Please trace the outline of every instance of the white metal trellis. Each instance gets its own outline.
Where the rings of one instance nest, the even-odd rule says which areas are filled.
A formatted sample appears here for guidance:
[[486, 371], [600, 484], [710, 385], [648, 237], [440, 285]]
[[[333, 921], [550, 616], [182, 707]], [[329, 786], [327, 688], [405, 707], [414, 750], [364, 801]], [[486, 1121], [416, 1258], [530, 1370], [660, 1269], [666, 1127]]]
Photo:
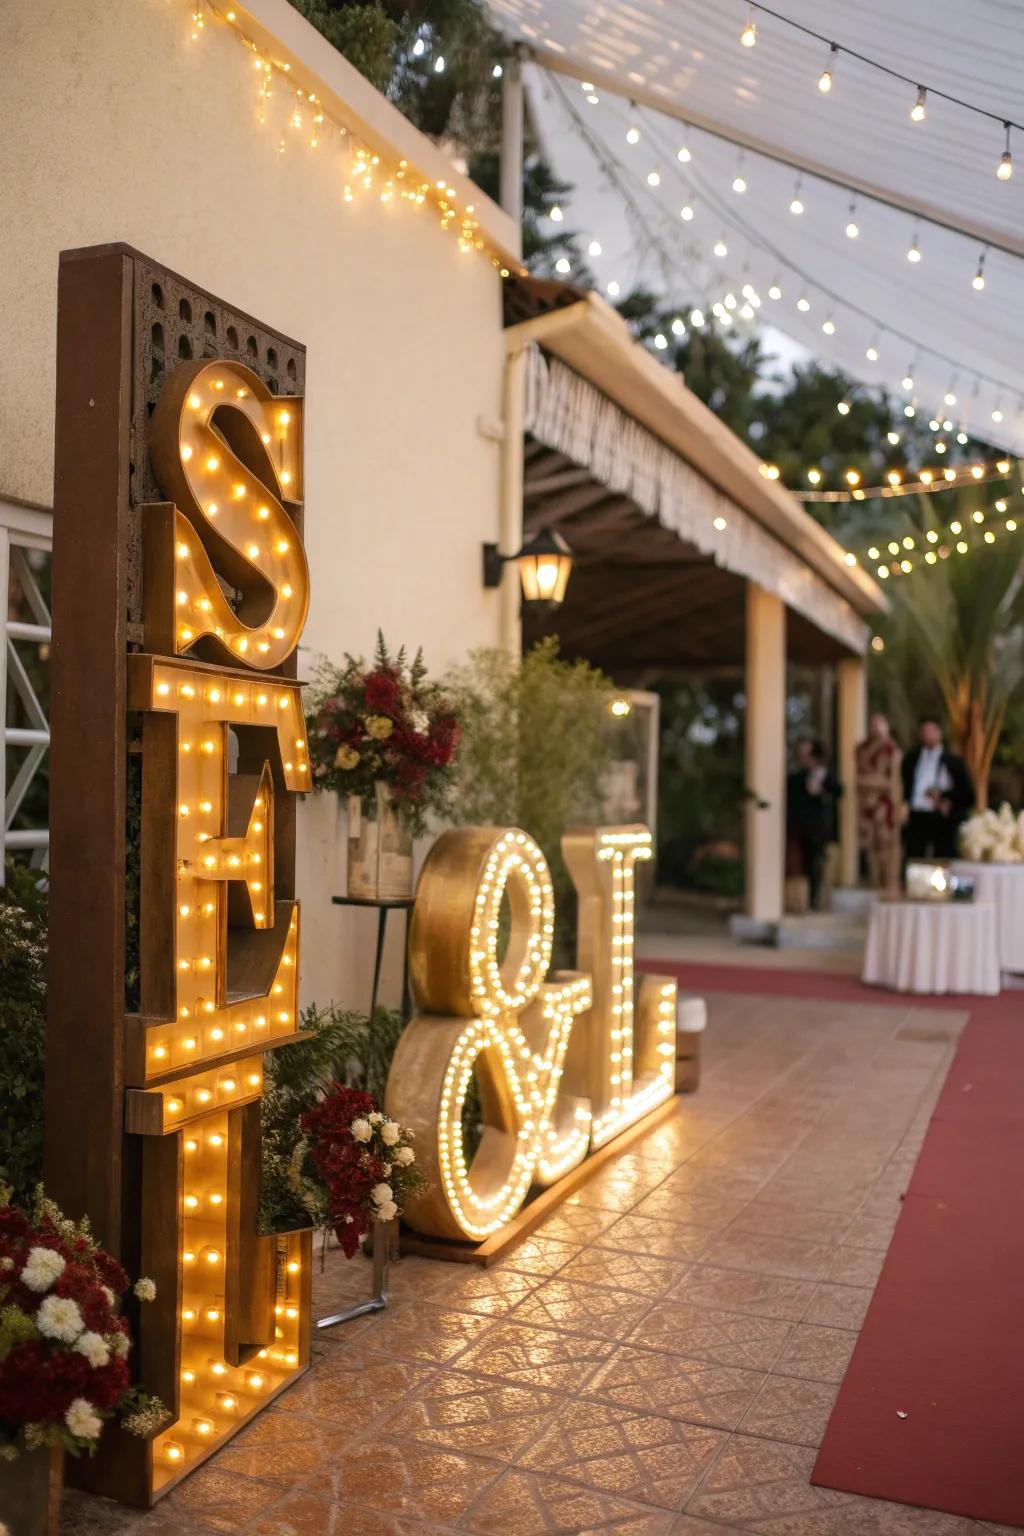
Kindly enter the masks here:
[[[14, 829], [13, 822], [49, 749], [49, 722], [18, 651], [16, 642], [51, 643], [51, 615], [39, 587], [27, 552], [52, 550], [52, 514], [45, 510], [20, 506], [0, 499], [0, 583], [6, 598], [5, 632], [0, 650], [0, 698], [4, 703], [4, 752], [0, 762], [0, 797], [4, 810], [4, 851], [29, 851], [33, 867], [46, 867], [49, 839], [48, 826]], [[16, 584], [32, 616], [33, 623], [12, 615], [11, 599]], [[7, 783], [8, 748], [28, 749]], [[29, 724], [13, 724], [10, 706], [17, 700]], [[3, 864], [0, 860], [0, 884], [3, 880]]]

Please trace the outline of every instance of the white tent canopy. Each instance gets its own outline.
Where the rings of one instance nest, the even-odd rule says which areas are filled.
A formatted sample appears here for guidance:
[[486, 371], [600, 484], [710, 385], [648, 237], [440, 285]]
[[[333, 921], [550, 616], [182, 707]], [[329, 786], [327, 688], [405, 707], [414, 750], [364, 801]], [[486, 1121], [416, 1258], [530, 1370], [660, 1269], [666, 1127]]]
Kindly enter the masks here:
[[[1024, 449], [1024, 386], [1019, 359], [1024, 328], [1024, 132], [1010, 131], [1016, 173], [1006, 181], [995, 175], [1006, 140], [1005, 122], [1024, 123], [1024, 7], [1009, 0], [868, 0], [855, 8], [832, 0], [777, 0], [785, 17], [840, 45], [829, 93], [817, 89], [830, 47], [759, 7], [702, 0], [488, 0], [508, 36], [529, 46], [538, 67], [528, 72], [533, 111], [556, 172], [574, 185], [563, 225], [579, 233], [601, 291], [643, 282], [674, 298], [703, 307], [734, 293], [738, 326], [745, 284], [760, 302], [758, 319], [870, 386], [882, 385], [939, 425], [936, 438], [961, 428], [1012, 452]], [[924, 121], [910, 120], [919, 85], [929, 88]], [[741, 47], [740, 34], [752, 13], [757, 45]], [[941, 91], [989, 112], [988, 118], [939, 97]], [[854, 57], [856, 52], [909, 78], [895, 78]], [[795, 194], [804, 212], [789, 211]], [[981, 263], [985, 287], [974, 284]]]

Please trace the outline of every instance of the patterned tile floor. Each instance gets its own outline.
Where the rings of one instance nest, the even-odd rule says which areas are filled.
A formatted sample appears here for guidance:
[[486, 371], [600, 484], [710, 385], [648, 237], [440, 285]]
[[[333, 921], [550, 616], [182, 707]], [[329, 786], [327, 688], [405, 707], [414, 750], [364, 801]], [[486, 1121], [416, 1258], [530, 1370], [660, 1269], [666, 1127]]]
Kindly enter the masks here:
[[[596, 1532], [646, 1536], [959, 1536], [999, 1527], [809, 1486], [809, 1472], [886, 1250], [918, 1149], [965, 1016], [957, 1011], [910, 1016], [905, 1008], [721, 996], [711, 1000], [704, 1083], [679, 1112], [587, 1185], [502, 1263], [488, 1271], [409, 1258], [394, 1266], [391, 1311], [319, 1336], [310, 1374], [209, 1463], [146, 1516], [73, 1493], [65, 1500], [67, 1536], [349, 1536], [432, 1536], [451, 1531], [497, 1536]], [[331, 1253], [315, 1288], [319, 1315], [366, 1293], [368, 1264]]]

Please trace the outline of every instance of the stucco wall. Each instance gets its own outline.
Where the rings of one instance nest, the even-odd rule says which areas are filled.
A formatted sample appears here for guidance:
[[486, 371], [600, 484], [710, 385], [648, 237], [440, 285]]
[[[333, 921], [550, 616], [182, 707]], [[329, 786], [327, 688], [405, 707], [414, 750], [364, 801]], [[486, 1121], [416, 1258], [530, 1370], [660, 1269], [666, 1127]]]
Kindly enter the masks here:
[[[483, 256], [463, 255], [427, 211], [370, 199], [343, 204], [341, 149], [278, 151], [279, 130], [259, 126], [252, 62], [227, 28], [210, 25], [200, 43], [190, 41], [190, 5], [180, 0], [0, 0], [8, 83], [0, 102], [0, 242], [0, 495], [51, 504], [57, 261], [60, 249], [123, 240], [307, 346], [306, 527], [313, 598], [300, 666], [308, 668], [317, 652], [368, 651], [379, 625], [393, 644], [423, 645], [430, 667], [440, 670], [475, 646], [498, 642], [498, 598], [480, 586], [480, 542], [498, 537], [498, 447], [477, 432], [478, 417], [499, 414], [502, 359], [499, 276]], [[372, 947], [371, 919], [329, 906], [344, 873], [337, 809], [326, 797], [315, 797], [300, 812], [299, 886], [304, 905], [303, 988], [305, 997], [365, 1004]]]

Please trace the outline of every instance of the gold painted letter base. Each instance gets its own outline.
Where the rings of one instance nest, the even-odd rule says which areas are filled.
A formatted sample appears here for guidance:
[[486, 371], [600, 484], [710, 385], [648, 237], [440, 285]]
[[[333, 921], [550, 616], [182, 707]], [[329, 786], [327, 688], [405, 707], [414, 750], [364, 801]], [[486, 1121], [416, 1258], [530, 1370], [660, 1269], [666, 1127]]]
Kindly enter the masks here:
[[555, 1185], [551, 1186], [522, 1208], [510, 1222], [479, 1244], [428, 1237], [403, 1228], [401, 1235], [401, 1254], [412, 1255], [488, 1267], [504, 1257], [535, 1231], [538, 1226], [574, 1192], [656, 1126], [676, 1115], [679, 1109], [678, 1099], [674, 1096], [666, 1100], [588, 1157]]
[[335, 1326], [362, 1316], [386, 1309], [389, 1300], [388, 1283], [388, 1269], [392, 1243], [397, 1235], [397, 1222], [375, 1222], [373, 1224], [372, 1267], [373, 1296], [369, 1299], [317, 1321], [316, 1328], [321, 1329]]

